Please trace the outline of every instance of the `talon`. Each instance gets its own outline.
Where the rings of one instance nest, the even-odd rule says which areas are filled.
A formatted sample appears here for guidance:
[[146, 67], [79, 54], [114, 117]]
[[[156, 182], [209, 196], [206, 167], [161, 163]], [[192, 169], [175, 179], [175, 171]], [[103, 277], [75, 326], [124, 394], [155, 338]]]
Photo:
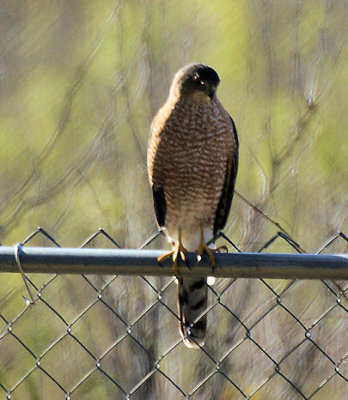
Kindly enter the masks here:
[[157, 260], [159, 264], [162, 264], [162, 261], [169, 257], [171, 257], [173, 255], [173, 251], [166, 253], [163, 255], [158, 257]]
[[212, 267], [212, 269], [213, 273], [216, 266], [216, 265], [214, 257], [213, 252], [208, 246], [205, 242], [204, 239], [203, 229], [201, 226], [201, 241], [199, 246], [197, 250], [197, 254], [200, 256], [202, 256], [204, 252], [208, 255], [210, 263]]
[[228, 253], [228, 247], [226, 245], [222, 245], [213, 250], [216, 252], [219, 252], [220, 254], [221, 250], [223, 250]]
[[204, 252], [207, 253], [211, 265], [213, 270], [215, 269], [216, 265], [214, 257], [213, 252], [206, 244], [204, 241], [203, 243], [201, 243], [197, 251], [198, 255], [201, 256], [202, 256]]
[[166, 253], [158, 258], [158, 262], [161, 264], [163, 260], [164, 260], [169, 257], [172, 257], [173, 263], [173, 274], [177, 277], [179, 276], [178, 267], [178, 257], [180, 254], [180, 258], [186, 263], [186, 259], [185, 252], [188, 252], [187, 251], [184, 247], [181, 242], [181, 240], [179, 240], [175, 245], [172, 251]]

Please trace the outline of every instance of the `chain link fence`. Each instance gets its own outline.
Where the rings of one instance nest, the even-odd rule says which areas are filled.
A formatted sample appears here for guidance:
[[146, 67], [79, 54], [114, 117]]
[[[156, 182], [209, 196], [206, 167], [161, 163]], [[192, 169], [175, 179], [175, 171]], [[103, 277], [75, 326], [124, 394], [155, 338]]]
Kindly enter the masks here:
[[[26, 278], [35, 302], [31, 303], [19, 274], [2, 274], [1, 279], [10, 289], [0, 303], [0, 399], [92, 399], [101, 398], [126, 399], [344, 399], [348, 391], [348, 281], [253, 279], [218, 279], [213, 286], [209, 286], [208, 327], [206, 345], [198, 350], [187, 349], [178, 333], [178, 317], [176, 307], [176, 285], [174, 277], [82, 275], [28, 274]], [[119, 247], [117, 242], [101, 228], [80, 247]], [[340, 232], [318, 248], [317, 253], [347, 250], [348, 238]], [[23, 242], [23, 246], [31, 246], [38, 242], [60, 247], [59, 242], [40, 227]], [[260, 252], [271, 251], [275, 241], [284, 241], [289, 247], [289, 252], [300, 252], [298, 245], [283, 234], [278, 233], [259, 248]]]
[[[80, 247], [105, 248], [137, 248], [155, 225], [146, 169], [146, 150], [149, 128], [153, 117], [166, 98], [173, 74], [186, 63], [198, 61], [211, 65], [220, 74], [219, 98], [236, 122], [241, 145], [239, 174], [230, 219], [218, 244], [227, 244], [230, 252], [294, 253], [347, 253], [346, 153], [348, 46], [348, 9], [344, 1], [258, 1], [182, 2], [109, 0], [66, 2], [0, 2], [1, 41], [0, 48], [0, 242], [10, 244], [23, 240], [22, 249], [68, 246], [74, 248], [101, 224], [106, 230], [98, 230]], [[26, 273], [27, 290], [20, 273], [20, 256], [16, 273], [0, 273], [0, 400], [121, 399], [250, 399], [255, 400], [346, 399], [348, 390], [348, 282], [323, 278], [322, 270], [316, 280], [220, 278], [209, 289], [207, 341], [203, 349], [187, 350], [178, 333], [177, 286], [172, 276], [106, 275], [99, 271], [89, 275], [45, 273]], [[149, 249], [162, 248], [161, 236], [145, 246]], [[24, 241], [25, 234], [39, 223], [47, 228], [35, 231]]]

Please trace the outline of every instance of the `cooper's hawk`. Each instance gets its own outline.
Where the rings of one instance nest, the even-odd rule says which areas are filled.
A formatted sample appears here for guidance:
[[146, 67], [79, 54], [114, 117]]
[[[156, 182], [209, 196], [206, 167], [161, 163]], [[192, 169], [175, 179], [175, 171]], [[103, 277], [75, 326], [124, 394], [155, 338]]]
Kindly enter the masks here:
[[214, 257], [207, 245], [225, 225], [230, 208], [233, 195], [238, 163], [238, 139], [234, 122], [216, 97], [216, 90], [220, 80], [215, 70], [203, 64], [190, 64], [179, 70], [175, 76], [170, 89], [169, 97], [152, 122], [148, 151], [148, 173], [152, 189], [156, 217], [159, 227], [164, 228], [168, 239], [174, 245], [174, 250], [170, 253], [173, 257], [174, 271], [178, 278], [178, 308], [180, 320], [179, 329], [187, 347], [198, 347], [204, 344], [207, 317], [204, 313], [207, 306], [207, 286], [205, 278], [183, 278], [177, 275], [177, 258], [179, 254], [185, 260], [184, 251], [197, 251], [199, 255], [207, 251], [212, 265], [215, 266]]

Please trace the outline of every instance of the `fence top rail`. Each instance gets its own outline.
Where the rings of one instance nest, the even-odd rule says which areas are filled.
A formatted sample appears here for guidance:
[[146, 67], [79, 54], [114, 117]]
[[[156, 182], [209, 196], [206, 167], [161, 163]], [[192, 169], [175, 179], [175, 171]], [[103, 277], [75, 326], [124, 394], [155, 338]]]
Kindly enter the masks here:
[[[29, 247], [18, 245], [11, 247], [0, 247], [0, 272], [19, 273], [22, 268], [25, 273], [92, 274], [148, 275], [159, 276], [173, 276], [173, 269], [170, 256], [164, 261], [163, 265], [159, 265], [157, 258], [166, 252], [159, 250], [111, 249], [81, 248]], [[205, 255], [199, 262], [195, 253], [187, 253], [187, 265], [183, 262], [179, 262], [179, 274], [185, 276], [202, 276], [260, 278], [305, 279], [341, 279], [348, 280], [348, 254], [302, 254], [280, 253], [215, 253], [216, 267], [213, 272], [208, 259]]]

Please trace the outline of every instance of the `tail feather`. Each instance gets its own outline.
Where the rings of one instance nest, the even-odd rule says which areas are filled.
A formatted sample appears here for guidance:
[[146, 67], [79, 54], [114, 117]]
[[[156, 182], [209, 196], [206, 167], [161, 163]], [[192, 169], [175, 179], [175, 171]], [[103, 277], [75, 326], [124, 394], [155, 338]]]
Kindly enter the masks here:
[[206, 332], [207, 318], [206, 314], [202, 315], [207, 307], [208, 288], [206, 282], [206, 278], [188, 278], [179, 278], [178, 287], [178, 310], [180, 319], [179, 326], [179, 330], [186, 346], [192, 348], [198, 348], [204, 344]]

